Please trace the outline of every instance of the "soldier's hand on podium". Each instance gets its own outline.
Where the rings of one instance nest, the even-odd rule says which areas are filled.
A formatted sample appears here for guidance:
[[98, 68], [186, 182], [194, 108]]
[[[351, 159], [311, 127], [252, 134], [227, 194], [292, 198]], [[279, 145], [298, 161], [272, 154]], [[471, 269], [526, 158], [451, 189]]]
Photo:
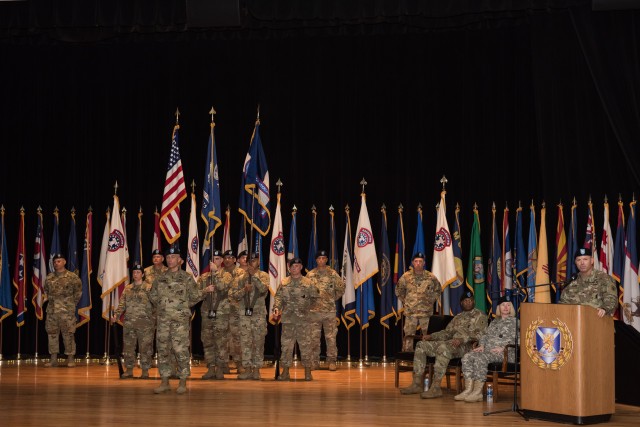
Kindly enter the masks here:
[[597, 313], [598, 317], [603, 318], [606, 313], [606, 311], [604, 309], [600, 308], [598, 310], [597, 308]]

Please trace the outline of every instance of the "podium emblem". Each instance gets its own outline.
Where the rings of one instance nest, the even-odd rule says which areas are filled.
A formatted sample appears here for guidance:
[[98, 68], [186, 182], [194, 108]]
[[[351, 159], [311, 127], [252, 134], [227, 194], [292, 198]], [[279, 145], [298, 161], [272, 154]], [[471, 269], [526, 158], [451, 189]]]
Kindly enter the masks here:
[[573, 351], [573, 342], [572, 335], [566, 324], [558, 319], [550, 321], [553, 326], [546, 326], [544, 320], [539, 319], [532, 321], [527, 330], [525, 346], [530, 360], [537, 366], [542, 369], [559, 370], [570, 358]]

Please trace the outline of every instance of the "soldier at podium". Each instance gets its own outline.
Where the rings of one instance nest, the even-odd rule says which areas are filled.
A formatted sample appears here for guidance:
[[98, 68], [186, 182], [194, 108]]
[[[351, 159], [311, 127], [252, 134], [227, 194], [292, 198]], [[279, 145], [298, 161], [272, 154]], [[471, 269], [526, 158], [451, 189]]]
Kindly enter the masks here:
[[596, 308], [598, 317], [602, 317], [605, 315], [613, 315], [618, 303], [616, 286], [614, 280], [608, 274], [594, 269], [594, 262], [591, 250], [586, 248], [582, 248], [575, 252], [574, 261], [578, 270], [578, 274], [576, 278], [568, 283], [562, 290], [560, 303], [586, 305]]

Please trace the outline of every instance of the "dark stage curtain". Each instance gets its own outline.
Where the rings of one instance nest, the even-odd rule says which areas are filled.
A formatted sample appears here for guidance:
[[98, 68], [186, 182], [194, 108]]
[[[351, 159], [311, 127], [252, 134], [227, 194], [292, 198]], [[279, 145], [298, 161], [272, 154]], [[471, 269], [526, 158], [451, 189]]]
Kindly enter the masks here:
[[[360, 207], [360, 179], [367, 178], [367, 202], [376, 241], [380, 230], [380, 205], [387, 204], [390, 242], [394, 242], [398, 204], [403, 203], [407, 258], [414, 242], [417, 203], [423, 204], [426, 242], [433, 240], [442, 174], [447, 176], [448, 223], [453, 227], [453, 207], [461, 203], [462, 248], [466, 267], [474, 202], [479, 206], [485, 259], [489, 252], [492, 202], [500, 214], [508, 202], [512, 229], [519, 200], [525, 209], [525, 234], [529, 221], [526, 209], [533, 200], [538, 210], [546, 201], [550, 259], [553, 254], [557, 202], [564, 201], [567, 224], [571, 198], [578, 199], [578, 242], [584, 238], [587, 198], [593, 197], [598, 239], [602, 225], [602, 199], [608, 194], [614, 230], [618, 193], [627, 204], [639, 183], [638, 59], [636, 12], [591, 12], [589, 1], [499, 2], [449, 2], [448, 9], [434, 9], [433, 2], [293, 2], [242, 1], [240, 28], [189, 29], [184, 1], [145, 9], [146, 2], [90, 2], [33, 2], [2, 6], [0, 22], [2, 157], [0, 165], [0, 202], [5, 206], [10, 265], [14, 259], [20, 206], [26, 209], [27, 267], [30, 281], [37, 206], [44, 209], [46, 245], [49, 249], [54, 207], [61, 209], [61, 236], [66, 251], [70, 208], [76, 207], [79, 240], [87, 207], [94, 208], [94, 272], [96, 267], [106, 208], [112, 204], [113, 185], [117, 179], [121, 204], [128, 209], [128, 236], [135, 235], [135, 212], [142, 207], [145, 263], [149, 265], [154, 206], [160, 207], [175, 110], [181, 108], [181, 153], [187, 182], [194, 180], [200, 204], [211, 106], [215, 107], [222, 204], [232, 206], [232, 244], [236, 246], [240, 221], [237, 208], [241, 172], [259, 103], [261, 110], [261, 135], [270, 170], [272, 206], [275, 210], [275, 180], [282, 179], [284, 229], [288, 236], [291, 207], [297, 205], [300, 252], [306, 256], [312, 204], [318, 207], [319, 246], [329, 247], [329, 205], [335, 206], [339, 251], [344, 237], [344, 205], [349, 204], [354, 229]], [[94, 277], [90, 348], [92, 354], [103, 354], [104, 325], [100, 318], [100, 292]], [[21, 354], [34, 353], [35, 319], [31, 304], [21, 336]], [[3, 355], [17, 353], [15, 315], [3, 321]], [[382, 331], [378, 314], [369, 327], [369, 355], [382, 356]], [[400, 329], [392, 328], [386, 354], [397, 352]], [[79, 354], [85, 353], [85, 326], [76, 333]], [[182, 202], [183, 248], [190, 204]], [[346, 331], [340, 328], [340, 355], [346, 356]], [[357, 329], [353, 327], [351, 354], [358, 356]], [[194, 353], [202, 353], [197, 325], [194, 329]], [[40, 322], [40, 353], [46, 353], [46, 335]], [[267, 354], [274, 343], [270, 332]]]

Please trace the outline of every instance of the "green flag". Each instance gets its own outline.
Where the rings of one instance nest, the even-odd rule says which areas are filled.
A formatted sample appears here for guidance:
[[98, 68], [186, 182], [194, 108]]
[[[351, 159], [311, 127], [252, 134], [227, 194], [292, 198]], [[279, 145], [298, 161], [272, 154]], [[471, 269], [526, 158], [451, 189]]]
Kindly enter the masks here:
[[476, 309], [486, 313], [485, 282], [485, 278], [482, 255], [480, 236], [480, 226], [478, 209], [474, 206], [474, 219], [470, 239], [471, 243], [469, 255], [469, 262], [466, 277], [466, 286], [474, 292]]

